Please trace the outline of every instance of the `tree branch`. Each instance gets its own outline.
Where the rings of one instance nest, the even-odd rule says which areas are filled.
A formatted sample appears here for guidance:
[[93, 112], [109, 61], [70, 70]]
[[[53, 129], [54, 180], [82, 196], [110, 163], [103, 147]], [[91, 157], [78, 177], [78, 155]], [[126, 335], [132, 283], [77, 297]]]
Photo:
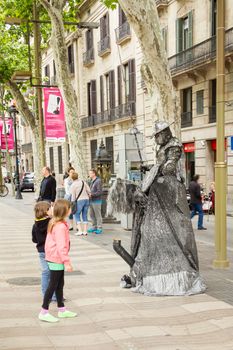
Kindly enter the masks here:
[[19, 89], [16, 83], [10, 80], [5, 84], [7, 84], [14, 99], [16, 100], [17, 106], [20, 112], [26, 121], [30, 126], [32, 130], [36, 128], [36, 125], [35, 118], [28, 106], [28, 105], [23, 95]]

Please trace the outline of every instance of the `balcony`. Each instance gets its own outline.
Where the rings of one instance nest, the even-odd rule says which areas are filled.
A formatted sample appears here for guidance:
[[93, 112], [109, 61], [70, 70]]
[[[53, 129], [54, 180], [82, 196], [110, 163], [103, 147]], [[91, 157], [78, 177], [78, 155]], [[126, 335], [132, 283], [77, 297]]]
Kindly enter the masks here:
[[116, 32], [116, 40], [117, 44], [121, 45], [130, 40], [131, 38], [131, 32], [129, 23], [127, 21], [125, 22], [115, 30]]
[[209, 123], [215, 123], [216, 121], [216, 106], [210, 106], [209, 109]]
[[55, 75], [56, 76], [52, 76], [50, 79], [50, 86], [57, 86], [58, 85], [57, 80], [57, 76]]
[[94, 49], [93, 47], [89, 49], [83, 54], [83, 63], [85, 67], [89, 67], [90, 65], [94, 64]]
[[101, 58], [102, 57], [110, 53], [111, 52], [110, 41], [110, 36], [108, 35], [106, 36], [102, 39], [102, 40], [98, 42], [98, 54]]
[[168, 6], [168, 0], [156, 0], [156, 5], [158, 10], [162, 9]]
[[192, 111], [188, 111], [190, 112], [183, 112], [181, 115], [181, 128], [191, 127], [192, 125]]
[[124, 118], [132, 116], [136, 114], [136, 103], [134, 102], [128, 102], [130, 103], [123, 104], [114, 108], [115, 109], [106, 110], [103, 112], [90, 116], [82, 118], [81, 123], [82, 130], [83, 129], [88, 128], [102, 124], [107, 123], [116, 122]]
[[[189, 70], [196, 66], [216, 60], [216, 37], [214, 36], [200, 43], [169, 58], [168, 59], [171, 72], [172, 76], [176, 75], [181, 72]], [[225, 36], [225, 55], [226, 55], [233, 51], [233, 28], [231, 28], [226, 31]]]

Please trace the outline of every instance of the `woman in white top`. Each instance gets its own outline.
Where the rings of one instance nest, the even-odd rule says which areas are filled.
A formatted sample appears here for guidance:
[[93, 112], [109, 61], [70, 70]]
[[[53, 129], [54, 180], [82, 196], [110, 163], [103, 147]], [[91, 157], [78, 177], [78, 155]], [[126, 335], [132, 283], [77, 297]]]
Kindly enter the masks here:
[[[67, 169], [68, 177], [64, 179], [64, 183], [65, 193], [64, 199], [71, 201], [71, 196], [70, 189], [73, 182], [71, 175], [75, 172], [75, 169], [73, 167], [71, 167]], [[74, 215], [70, 214], [69, 219], [69, 229], [70, 231], [73, 230], [73, 216]]]
[[[89, 199], [91, 192], [91, 191], [88, 185], [82, 180], [78, 179], [78, 174], [74, 172], [71, 176], [73, 182], [70, 188], [71, 197], [71, 201], [77, 201], [77, 211], [74, 215], [74, 217], [76, 221], [78, 230], [75, 234], [76, 235], [87, 235], [88, 220], [87, 216], [89, 205]], [[81, 213], [82, 215], [82, 222], [81, 219]]]

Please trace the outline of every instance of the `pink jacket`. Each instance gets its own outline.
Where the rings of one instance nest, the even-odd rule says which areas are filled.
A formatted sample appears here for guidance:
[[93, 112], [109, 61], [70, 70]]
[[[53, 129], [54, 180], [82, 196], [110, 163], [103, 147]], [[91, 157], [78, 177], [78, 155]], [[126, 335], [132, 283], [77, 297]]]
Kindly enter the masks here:
[[45, 248], [45, 259], [50, 262], [58, 263], [67, 265], [70, 264], [70, 259], [68, 255], [69, 250], [70, 246], [69, 231], [69, 227], [67, 223], [65, 222], [58, 222], [53, 228], [51, 233], [48, 233], [46, 237]]

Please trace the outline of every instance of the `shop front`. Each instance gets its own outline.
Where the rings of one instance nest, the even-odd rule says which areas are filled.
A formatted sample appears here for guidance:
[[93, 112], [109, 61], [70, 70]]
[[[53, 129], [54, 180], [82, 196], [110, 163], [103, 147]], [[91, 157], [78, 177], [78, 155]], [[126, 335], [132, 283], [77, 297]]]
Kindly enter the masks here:
[[194, 176], [195, 172], [195, 143], [193, 142], [189, 143], [184, 143], [183, 146], [185, 158], [185, 180], [186, 188], [188, 188], [193, 176]]

